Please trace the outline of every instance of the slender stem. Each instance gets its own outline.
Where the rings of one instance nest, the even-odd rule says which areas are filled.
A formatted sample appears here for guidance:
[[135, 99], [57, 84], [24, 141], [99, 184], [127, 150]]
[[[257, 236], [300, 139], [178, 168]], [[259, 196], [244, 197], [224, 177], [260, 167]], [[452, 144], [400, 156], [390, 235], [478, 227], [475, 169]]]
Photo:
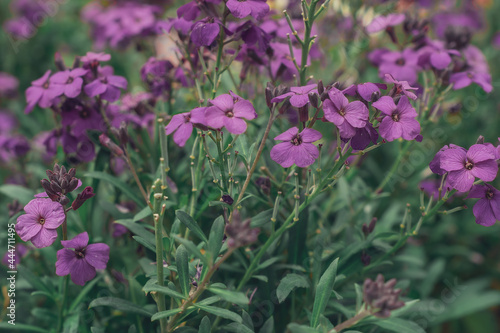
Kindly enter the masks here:
[[[59, 311], [59, 315], [57, 327], [57, 332], [62, 332], [63, 325], [64, 319], [64, 311], [66, 306], [67, 294], [68, 287], [69, 281], [69, 275], [65, 275], [63, 279], [62, 299]], [[67, 234], [67, 214], [65, 209], [64, 212], [65, 218], [62, 227], [62, 237], [64, 241], [68, 239]]]
[[[163, 190], [161, 180], [157, 179], [154, 184], [153, 187], [155, 193], [154, 196], [154, 201], [153, 216], [155, 228], [156, 264], [157, 275], [158, 285], [164, 286], [163, 257], [163, 227], [162, 223], [163, 219], [164, 205], [162, 205], [163, 195]], [[156, 296], [157, 307], [159, 312], [166, 310], [165, 300], [165, 296], [161, 293], [157, 293]], [[166, 318], [162, 318], [160, 321], [161, 333], [165, 332], [166, 324]]]
[[196, 290], [180, 307], [181, 311], [172, 317], [168, 323], [167, 328], [167, 332], [171, 332], [175, 327], [176, 322], [185, 310], [195, 302], [201, 295], [204, 292], [208, 285], [212, 276], [218, 269], [223, 262], [229, 258], [236, 248], [229, 248], [227, 252], [211, 267], [200, 284]]
[[414, 141], [407, 141], [403, 146], [403, 147], [399, 153], [390, 170], [386, 175], [386, 176], [375, 191], [376, 194], [380, 193], [388, 183], [391, 179], [397, 170], [404, 156], [411, 146]]
[[364, 310], [363, 311], [357, 314], [353, 317], [345, 321], [334, 327], [334, 329], [330, 330], [329, 333], [338, 333], [347, 328], [349, 328], [353, 326], [361, 320], [372, 314], [368, 311]]

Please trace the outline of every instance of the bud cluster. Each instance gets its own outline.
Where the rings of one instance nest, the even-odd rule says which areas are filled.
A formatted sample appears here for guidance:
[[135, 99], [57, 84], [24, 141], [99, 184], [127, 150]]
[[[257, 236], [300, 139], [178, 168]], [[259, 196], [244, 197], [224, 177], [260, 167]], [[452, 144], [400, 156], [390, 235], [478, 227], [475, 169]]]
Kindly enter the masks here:
[[69, 199], [65, 195], [75, 190], [78, 186], [78, 179], [74, 177], [76, 176], [76, 171], [73, 167], [67, 171], [65, 167], [55, 164], [53, 170], [47, 170], [46, 173], [49, 179], [42, 179], [41, 182], [42, 187], [44, 188], [49, 198], [62, 204], [65, 205], [69, 203]]
[[386, 318], [390, 316], [390, 311], [403, 307], [406, 304], [402, 301], [398, 299], [402, 289], [393, 289], [397, 282], [396, 279], [392, 279], [384, 283], [384, 278], [382, 274], [379, 274], [374, 282], [369, 278], [365, 280], [363, 288], [363, 299], [367, 306], [370, 307], [374, 315], [381, 318]]

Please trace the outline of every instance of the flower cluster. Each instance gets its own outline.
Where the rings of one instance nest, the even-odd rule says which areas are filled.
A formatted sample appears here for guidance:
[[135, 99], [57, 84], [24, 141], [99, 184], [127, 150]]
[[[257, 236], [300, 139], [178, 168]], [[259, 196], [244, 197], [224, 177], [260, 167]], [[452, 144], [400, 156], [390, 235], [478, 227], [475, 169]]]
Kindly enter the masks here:
[[399, 299], [401, 289], [394, 289], [397, 282], [396, 279], [392, 279], [386, 282], [383, 275], [379, 274], [375, 281], [368, 278], [365, 281], [363, 287], [363, 299], [367, 307], [369, 307], [376, 317], [385, 318], [390, 317], [391, 311], [403, 307], [405, 303]]

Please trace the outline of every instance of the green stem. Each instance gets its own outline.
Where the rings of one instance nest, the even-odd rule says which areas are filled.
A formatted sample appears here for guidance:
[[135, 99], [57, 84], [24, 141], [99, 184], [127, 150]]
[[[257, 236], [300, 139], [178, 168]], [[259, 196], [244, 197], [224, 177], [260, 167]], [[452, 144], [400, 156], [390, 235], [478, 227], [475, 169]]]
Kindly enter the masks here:
[[397, 170], [404, 156], [411, 146], [414, 141], [406, 141], [399, 153], [390, 170], [386, 175], [386, 176], [383, 181], [382, 181], [378, 187], [375, 192], [377, 194], [381, 192], [391, 179]]
[[[154, 199], [153, 214], [155, 229], [156, 263], [158, 286], [164, 286], [163, 257], [163, 227], [162, 223], [163, 219], [164, 207], [162, 203], [163, 197], [163, 190], [161, 180], [157, 179], [152, 187], [154, 191]], [[157, 293], [156, 296], [158, 311], [161, 312], [166, 310], [165, 297], [162, 293]], [[166, 317], [160, 320], [161, 333], [165, 332], [167, 322], [166, 321]]]
[[368, 311], [364, 310], [363, 311], [357, 314], [353, 317], [343, 322], [338, 325], [333, 329], [328, 332], [330, 333], [338, 333], [347, 328], [349, 328], [353, 326], [364, 318], [372, 314]]
[[[63, 283], [62, 298], [61, 304], [59, 312], [59, 318], [57, 326], [57, 332], [62, 332], [64, 317], [64, 313], [66, 305], [67, 297], [67, 292], [69, 281], [69, 275], [65, 275], [63, 279]], [[64, 241], [68, 239], [67, 234], [67, 214], [65, 209], [64, 212], [65, 218], [62, 227], [62, 238]]]

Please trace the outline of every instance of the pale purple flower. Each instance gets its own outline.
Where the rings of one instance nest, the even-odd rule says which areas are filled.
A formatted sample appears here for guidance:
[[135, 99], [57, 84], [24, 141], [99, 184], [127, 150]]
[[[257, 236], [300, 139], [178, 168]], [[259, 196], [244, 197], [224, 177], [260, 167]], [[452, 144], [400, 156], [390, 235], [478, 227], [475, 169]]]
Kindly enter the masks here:
[[382, 96], [378, 101], [371, 104], [385, 115], [379, 127], [380, 134], [385, 140], [390, 141], [400, 138], [407, 140], [413, 140], [420, 134], [420, 123], [416, 120], [417, 114], [406, 96], [401, 97], [397, 105], [394, 102], [393, 98], [386, 96]]
[[249, 101], [245, 100], [231, 92], [231, 94], [223, 94], [208, 102], [212, 105], [208, 107], [205, 113], [206, 121], [207, 126], [217, 129], [224, 127], [232, 134], [241, 134], [246, 131], [247, 125], [243, 119], [251, 120], [256, 118], [257, 114], [253, 106]]
[[305, 128], [300, 134], [297, 127], [293, 127], [273, 139], [283, 141], [272, 148], [270, 153], [271, 159], [285, 168], [287, 168], [295, 164], [299, 167], [306, 167], [314, 163], [319, 156], [319, 150], [312, 142], [319, 141], [322, 137], [321, 133], [313, 129]]
[[47, 247], [54, 243], [57, 237], [57, 228], [65, 221], [65, 215], [63, 207], [60, 203], [54, 202], [50, 199], [46, 198], [37, 198], [30, 201], [24, 208], [26, 214], [19, 216], [15, 228], [17, 233], [24, 242], [31, 241], [35, 247], [40, 248]]
[[33, 109], [37, 103], [42, 108], [47, 108], [51, 106], [55, 97], [60, 96], [64, 92], [64, 88], [59, 85], [54, 85], [49, 78], [51, 72], [49, 69], [42, 77], [32, 82], [32, 86], [26, 90], [26, 100], [28, 104], [25, 109], [25, 113], [30, 113]]
[[436, 69], [440, 70], [444, 70], [449, 66], [452, 61], [452, 56], [459, 56], [461, 55], [459, 51], [452, 49], [447, 49], [443, 41], [435, 40], [431, 40], [429, 39], [426, 46], [419, 50], [419, 65], [424, 66], [429, 65]]
[[323, 108], [326, 119], [336, 125], [340, 132], [340, 136], [343, 138], [352, 138], [356, 133], [356, 128], [364, 128], [368, 120], [369, 112], [365, 104], [359, 101], [349, 102], [342, 92], [336, 88], [332, 88], [328, 93], [329, 99], [326, 99], [323, 103]]
[[237, 18], [244, 18], [251, 15], [253, 17], [258, 20], [265, 16], [270, 10], [269, 5], [265, 2], [268, 0], [227, 0], [226, 5], [230, 12]]
[[106, 62], [110, 60], [111, 59], [111, 55], [103, 52], [97, 53], [91, 52], [87, 52], [87, 54], [86, 55], [81, 57], [81, 62], [85, 65], [92, 66], [94, 63], [94, 65], [98, 64], [97, 65], [101, 62]]
[[84, 89], [85, 93], [90, 97], [94, 97], [100, 95], [102, 99], [106, 100], [110, 102], [114, 102], [118, 100], [120, 96], [120, 89], [127, 89], [127, 81], [123, 76], [109, 75], [104, 74], [85, 86]]
[[200, 107], [194, 109], [189, 112], [174, 115], [168, 125], [165, 127], [166, 135], [169, 135], [175, 132], [173, 136], [174, 142], [182, 148], [190, 137], [193, 130], [193, 124], [200, 124], [204, 125], [206, 123], [205, 116], [206, 107]]
[[406, 19], [404, 14], [393, 13], [386, 16], [378, 16], [371, 21], [366, 27], [366, 31], [371, 34], [384, 30], [390, 27], [396, 26], [400, 24]]
[[191, 36], [191, 40], [195, 45], [199, 47], [204, 46], [211, 46], [215, 41], [219, 35], [220, 30], [222, 25], [222, 22], [216, 18], [211, 17], [207, 17], [195, 23], [192, 27]]
[[1, 72], [0, 73], [0, 97], [11, 97], [16, 96], [19, 83], [19, 82], [16, 77], [13, 76], [7, 73]]
[[290, 97], [290, 103], [292, 106], [300, 108], [308, 104], [309, 100], [308, 93], [317, 93], [317, 84], [308, 85], [299, 87], [291, 87], [289, 92], [273, 98], [270, 103], [278, 103]]
[[440, 168], [448, 172], [448, 182], [450, 186], [461, 192], [469, 191], [472, 186], [476, 177], [486, 182], [491, 181], [495, 179], [498, 171], [498, 165], [496, 161], [496, 152], [494, 147], [482, 144], [476, 144], [470, 147], [468, 151], [464, 149], [448, 149], [442, 152], [440, 158]]
[[487, 227], [492, 226], [500, 219], [500, 191], [488, 184], [483, 185], [474, 185], [471, 189], [467, 198], [479, 198], [480, 200], [474, 205], [473, 209], [473, 213], [476, 218], [476, 223]]
[[57, 252], [56, 273], [59, 276], [71, 275], [71, 279], [74, 283], [82, 286], [88, 281], [92, 280], [96, 275], [96, 269], [105, 269], [109, 258], [109, 253], [110, 249], [108, 245], [103, 243], [89, 244], [88, 246], [89, 237], [87, 232], [83, 232], [70, 240], [60, 241], [64, 248]]
[[70, 98], [75, 98], [81, 93], [83, 81], [82, 75], [83, 77], [88, 71], [82, 68], [76, 68], [72, 70], [68, 70], [54, 74], [51, 78], [51, 82], [55, 85], [61, 85], [64, 89], [64, 95]]
[[466, 149], [459, 146], [458, 145], [450, 144], [451, 145], [446, 145], [439, 150], [436, 154], [431, 162], [430, 161], [429, 167], [432, 172], [439, 175], [442, 175], [446, 173], [446, 170], [442, 169], [441, 166], [441, 157], [443, 152], [449, 149], [460, 149], [466, 152]]
[[381, 62], [379, 68], [379, 74], [381, 78], [385, 78], [385, 74], [391, 74], [395, 79], [403, 81], [408, 81], [411, 85], [417, 81], [417, 73], [419, 69], [418, 61], [419, 57], [418, 53], [409, 48], [405, 48], [402, 52], [396, 51], [391, 51], [384, 53], [381, 57]]
[[393, 83], [394, 85], [393, 91], [392, 95], [396, 96], [397, 95], [404, 95], [409, 98], [413, 100], [416, 100], [417, 98], [416, 94], [408, 90], [418, 90], [418, 88], [416, 87], [411, 87], [409, 83], [406, 81], [399, 81], [395, 79], [392, 75], [388, 74], [387, 73], [384, 77], [386, 82]]
[[450, 82], [454, 84], [452, 89], [456, 90], [464, 88], [468, 86], [473, 83], [475, 83], [481, 87], [487, 93], [491, 92], [493, 88], [491, 84], [491, 75], [487, 73], [468, 71], [456, 73], [450, 75]]

